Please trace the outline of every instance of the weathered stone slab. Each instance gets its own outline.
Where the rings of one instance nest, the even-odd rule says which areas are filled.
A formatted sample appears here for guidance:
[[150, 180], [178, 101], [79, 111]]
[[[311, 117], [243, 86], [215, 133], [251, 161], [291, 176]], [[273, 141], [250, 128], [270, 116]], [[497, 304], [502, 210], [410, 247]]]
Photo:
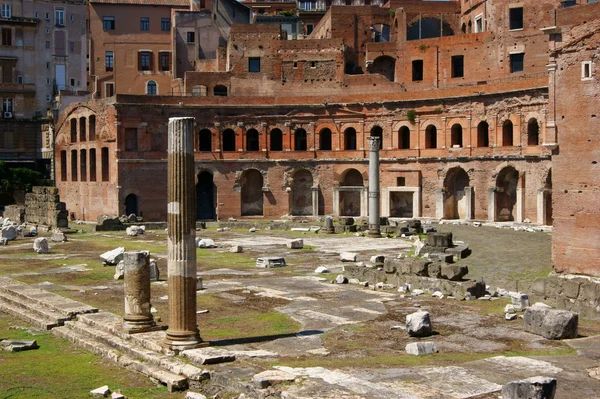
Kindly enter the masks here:
[[406, 345], [405, 349], [408, 354], [417, 356], [422, 355], [433, 354], [439, 352], [434, 342], [413, 342], [415, 343], [410, 343]]
[[36, 253], [41, 254], [45, 254], [49, 252], [49, 247], [47, 238], [43, 237], [39, 237], [34, 240], [33, 244], [33, 248]]
[[529, 306], [529, 299], [527, 294], [511, 292], [510, 295], [512, 304], [514, 307], [516, 311], [522, 311]]
[[316, 268], [314, 272], [316, 274], [329, 273], [329, 269], [327, 267], [323, 266], [320, 266]]
[[468, 273], [468, 266], [464, 265], [453, 264], [443, 263], [441, 266], [441, 274], [442, 278], [447, 279], [453, 281], [461, 281]]
[[273, 385], [284, 383], [294, 382], [296, 377], [294, 375], [284, 371], [278, 370], [267, 370], [253, 376], [252, 380], [254, 384], [263, 389]]
[[24, 351], [28, 350], [37, 349], [39, 348], [37, 344], [36, 340], [14, 340], [10, 339], [8, 340], [4, 340], [0, 341], [0, 345], [3, 351], [16, 352]]
[[209, 347], [207, 348], [203, 348], [187, 350], [181, 352], [182, 355], [187, 357], [195, 363], [200, 365], [209, 364], [215, 364], [234, 361], [236, 355], [226, 350]]
[[109, 396], [111, 392], [108, 386], [106, 385], [90, 391], [90, 394], [94, 397], [108, 397], [108, 394]]
[[536, 376], [538, 377], [533, 377], [523, 380], [510, 382], [502, 387], [502, 399], [553, 399], [555, 396], [557, 386], [557, 382], [555, 378]]
[[197, 248], [216, 248], [217, 246], [213, 240], [208, 238], [203, 238], [205, 239], [200, 238], [196, 238], [196, 244]]
[[343, 262], [356, 262], [358, 254], [351, 252], [342, 252], [340, 255], [340, 260]]
[[207, 399], [205, 395], [199, 393], [188, 391], [186, 394], [185, 399]]
[[287, 242], [287, 248], [292, 249], [302, 249], [303, 247], [303, 240], [301, 239], [295, 239]]
[[548, 339], [563, 339], [576, 338], [578, 334], [578, 314], [567, 310], [550, 309], [545, 307], [535, 306], [526, 309], [524, 315], [524, 331], [543, 336]]
[[343, 275], [338, 275], [335, 280], [335, 283], [338, 284], [346, 284], [348, 283], [348, 279]]
[[7, 239], [8, 241], [15, 240], [17, 237], [18, 233], [16, 227], [12, 225], [8, 225], [8, 226], [3, 227], [1, 231], [1, 237]]
[[278, 257], [259, 257], [261, 258], [257, 258], [256, 265], [256, 267], [263, 268], [271, 268], [282, 267], [286, 266], [286, 263], [284, 258]]
[[233, 253], [242, 253], [243, 251], [243, 247], [239, 245], [234, 245], [230, 248], [230, 252]]
[[123, 247], [119, 247], [113, 250], [109, 251], [108, 251], [100, 255], [100, 257], [104, 262], [107, 265], [117, 265], [123, 258], [123, 253], [125, 252], [125, 248]]
[[62, 232], [54, 232], [51, 237], [51, 241], [56, 242], [63, 242], [67, 241], [67, 236]]

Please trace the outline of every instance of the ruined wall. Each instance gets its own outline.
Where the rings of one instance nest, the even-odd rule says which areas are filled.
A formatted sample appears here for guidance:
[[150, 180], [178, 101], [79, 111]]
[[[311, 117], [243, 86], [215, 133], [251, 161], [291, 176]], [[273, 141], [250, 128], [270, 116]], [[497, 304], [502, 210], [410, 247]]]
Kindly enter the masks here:
[[22, 205], [7, 205], [3, 213], [3, 218], [7, 218], [19, 224], [24, 223], [25, 221], [25, 207]]
[[44, 225], [54, 228], [59, 227], [68, 227], [68, 214], [65, 203], [60, 201], [57, 187], [34, 186], [31, 193], [27, 193], [25, 197], [25, 220], [27, 223]]
[[551, 113], [548, 118], [555, 124], [558, 147], [553, 156], [553, 191], [555, 226], [553, 237], [553, 267], [557, 272], [580, 273], [600, 277], [600, 114], [600, 73], [600, 18], [590, 19], [591, 15], [600, 16], [600, 4], [595, 3], [557, 11], [557, 23], [562, 31], [551, 36], [554, 51], [549, 66], [551, 84], [551, 104], [556, 110], [556, 114]]

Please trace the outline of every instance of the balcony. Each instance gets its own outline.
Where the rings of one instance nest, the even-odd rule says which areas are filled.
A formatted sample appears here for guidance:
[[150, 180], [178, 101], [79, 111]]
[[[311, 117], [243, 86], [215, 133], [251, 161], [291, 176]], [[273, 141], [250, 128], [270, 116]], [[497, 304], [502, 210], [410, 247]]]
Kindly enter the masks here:
[[35, 94], [36, 90], [34, 84], [27, 84], [7, 83], [0, 83], [0, 93], [8, 93], [31, 94]]
[[37, 26], [39, 19], [33, 18], [12, 16], [11, 18], [0, 18], [0, 22], [3, 25], [33, 26]]

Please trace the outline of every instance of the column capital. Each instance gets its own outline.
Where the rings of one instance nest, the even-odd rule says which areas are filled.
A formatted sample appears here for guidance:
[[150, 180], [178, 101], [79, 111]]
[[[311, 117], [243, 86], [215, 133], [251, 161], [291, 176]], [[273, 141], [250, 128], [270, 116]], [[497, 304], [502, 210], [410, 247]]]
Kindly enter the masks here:
[[380, 138], [375, 136], [368, 136], [367, 138], [369, 147], [369, 151], [379, 151], [380, 147]]

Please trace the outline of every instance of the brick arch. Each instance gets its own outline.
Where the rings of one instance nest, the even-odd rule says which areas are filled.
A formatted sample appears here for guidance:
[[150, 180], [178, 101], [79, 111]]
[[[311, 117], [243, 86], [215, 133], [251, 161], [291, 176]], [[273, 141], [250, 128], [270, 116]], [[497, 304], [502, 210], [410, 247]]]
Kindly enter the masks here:
[[372, 129], [377, 126], [381, 128], [382, 128], [382, 130], [385, 134], [386, 128], [385, 129], [386, 123], [382, 121], [374, 121], [365, 124], [365, 134], [369, 135]]
[[283, 187], [291, 187], [293, 180], [295, 174], [300, 171], [306, 171], [310, 173], [313, 181], [313, 186], [318, 185], [318, 174], [314, 171], [307, 165], [295, 165], [291, 166], [284, 171], [283, 178]]
[[349, 128], [354, 128], [357, 133], [357, 134], [361, 132], [362, 132], [362, 127], [363, 125], [359, 123], [342, 123], [344, 124], [340, 125], [340, 132], [343, 133]]
[[421, 122], [420, 123], [420, 130], [424, 132], [429, 125], [434, 125], [436, 128], [438, 132], [442, 130], [442, 124], [440, 120], [430, 119], [428, 119]]
[[393, 124], [393, 132], [397, 133], [401, 127], [405, 126], [411, 131], [415, 131], [416, 129], [416, 124], [412, 124], [411, 122], [407, 120], [402, 120], [404, 121], [398, 121]]
[[456, 124], [460, 124], [462, 126], [463, 130], [468, 130], [469, 126], [468, 125], [468, 120], [465, 118], [451, 118], [453, 119], [448, 119], [446, 122], [446, 127], [449, 128]]
[[467, 168], [464, 163], [456, 162], [446, 164], [443, 168], [438, 169], [437, 174], [436, 188], [444, 188], [444, 181], [448, 175], [449, 172], [453, 169], [460, 168], [464, 170], [472, 183], [475, 179], [475, 169], [471, 167], [472, 168]]
[[494, 168], [489, 176], [490, 187], [495, 187], [496, 185], [496, 180], [498, 176], [502, 170], [508, 167], [511, 167], [515, 169], [519, 174], [519, 175], [523, 172], [519, 169], [518, 164], [517, 164], [511, 161], [504, 161]]
[[333, 123], [320, 123], [322, 124], [317, 124], [315, 127], [315, 132], [316, 134], [320, 133], [323, 129], [327, 128], [331, 130], [332, 133], [339, 133], [340, 130], [339, 129], [337, 125]]

